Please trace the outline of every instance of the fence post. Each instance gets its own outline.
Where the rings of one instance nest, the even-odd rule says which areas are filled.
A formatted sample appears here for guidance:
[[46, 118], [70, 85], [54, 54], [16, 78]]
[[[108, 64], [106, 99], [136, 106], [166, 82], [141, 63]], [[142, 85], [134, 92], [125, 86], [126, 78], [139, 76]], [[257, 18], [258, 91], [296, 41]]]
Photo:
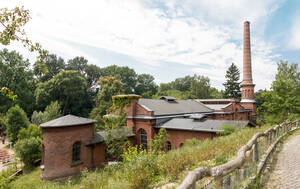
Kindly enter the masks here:
[[256, 139], [255, 143], [254, 143], [252, 148], [253, 148], [252, 152], [253, 150], [253, 158], [252, 156], [253, 162], [257, 162], [258, 160], [258, 143]]
[[270, 130], [268, 136], [268, 140], [269, 146], [272, 142], [272, 130]]
[[215, 178], [216, 188], [218, 189], [222, 189], [223, 185], [223, 177], [217, 177]]

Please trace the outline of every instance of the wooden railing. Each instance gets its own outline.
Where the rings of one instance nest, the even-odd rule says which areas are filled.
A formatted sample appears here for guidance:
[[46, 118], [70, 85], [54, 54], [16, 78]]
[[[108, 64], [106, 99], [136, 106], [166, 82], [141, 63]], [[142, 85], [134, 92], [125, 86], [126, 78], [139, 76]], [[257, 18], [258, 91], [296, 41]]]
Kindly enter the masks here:
[[246, 145], [242, 146], [237, 153], [237, 157], [231, 161], [221, 165], [214, 167], [209, 168], [207, 167], [201, 167], [197, 168], [189, 173], [177, 189], [186, 189], [205, 188], [245, 188], [257, 178], [262, 172], [263, 168], [271, 153], [275, 147], [282, 137], [286, 135], [290, 131], [299, 128], [300, 119], [292, 122], [285, 122], [273, 128], [269, 128], [264, 132], [255, 134]]

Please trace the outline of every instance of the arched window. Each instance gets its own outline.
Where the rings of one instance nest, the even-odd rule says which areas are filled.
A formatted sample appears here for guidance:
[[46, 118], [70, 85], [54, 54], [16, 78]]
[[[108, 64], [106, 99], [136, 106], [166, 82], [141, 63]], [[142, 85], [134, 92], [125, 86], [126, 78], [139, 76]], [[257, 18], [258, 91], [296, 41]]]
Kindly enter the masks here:
[[145, 130], [143, 129], [141, 129], [140, 132], [140, 143], [141, 147], [143, 150], [147, 150], [147, 134]]
[[169, 141], [167, 141], [167, 151], [170, 151], [172, 149], [171, 142]]
[[81, 142], [77, 141], [79, 142], [75, 142], [73, 145], [72, 152], [72, 162], [80, 161], [81, 159]]

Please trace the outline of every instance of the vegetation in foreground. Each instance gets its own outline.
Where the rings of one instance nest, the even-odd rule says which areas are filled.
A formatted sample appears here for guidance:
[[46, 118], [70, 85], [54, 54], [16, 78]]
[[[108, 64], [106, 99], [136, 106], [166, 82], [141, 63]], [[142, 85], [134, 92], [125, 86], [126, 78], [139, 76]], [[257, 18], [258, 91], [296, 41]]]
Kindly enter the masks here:
[[247, 128], [239, 130], [227, 136], [219, 137], [212, 140], [208, 139], [203, 141], [193, 139], [188, 141], [181, 149], [169, 151], [168, 153], [147, 153], [144, 151], [139, 151], [135, 147], [131, 148], [124, 153], [124, 161], [116, 165], [111, 165], [104, 168], [98, 169], [91, 171], [84, 170], [81, 176], [76, 178], [70, 178], [63, 181], [44, 181], [40, 180], [40, 171], [38, 168], [29, 174], [21, 176], [15, 181], [10, 184], [9, 188], [15, 189], [28, 188], [49, 188], [54, 189], [83, 188], [87, 189], [102, 188], [150, 188], [172, 182], [180, 182], [189, 171], [199, 166], [211, 166], [219, 165], [228, 161], [235, 157], [237, 150], [246, 143], [254, 134], [265, 130], [268, 126], [260, 128]]

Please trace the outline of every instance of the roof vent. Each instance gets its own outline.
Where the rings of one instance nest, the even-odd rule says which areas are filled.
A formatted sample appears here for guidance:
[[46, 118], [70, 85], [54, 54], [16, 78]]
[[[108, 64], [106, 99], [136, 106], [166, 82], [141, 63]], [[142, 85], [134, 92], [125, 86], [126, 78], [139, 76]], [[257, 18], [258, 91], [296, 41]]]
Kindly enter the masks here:
[[193, 114], [189, 116], [191, 117], [190, 118], [194, 120], [192, 121], [204, 121], [204, 118], [207, 117], [203, 114]]
[[175, 100], [177, 99], [171, 96], [163, 96], [159, 98], [161, 99], [159, 100], [164, 100], [168, 102], [178, 102]]

